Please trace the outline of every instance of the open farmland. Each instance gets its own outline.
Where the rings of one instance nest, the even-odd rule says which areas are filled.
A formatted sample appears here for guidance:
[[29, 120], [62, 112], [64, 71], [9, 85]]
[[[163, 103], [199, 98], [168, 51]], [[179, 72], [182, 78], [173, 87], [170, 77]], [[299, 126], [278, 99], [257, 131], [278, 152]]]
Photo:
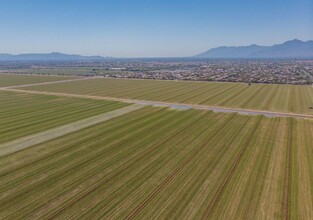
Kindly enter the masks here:
[[71, 79], [76, 79], [73, 77], [53, 76], [42, 76], [24, 75], [20, 75], [8, 74], [0, 73], [0, 87], [12, 86], [30, 84], [46, 82], [61, 81]]
[[252, 109], [279, 112], [289, 112], [303, 114], [313, 114], [313, 86], [307, 86], [281, 85], [255, 84], [250, 85], [242, 83], [219, 83], [197, 82], [167, 81], [139, 80], [111, 79], [106, 79], [94, 79], [56, 84], [32, 86], [22, 88], [28, 90], [45, 91], [63, 93], [81, 94], [97, 96], [122, 98], [129, 99], [158, 101], [178, 103], [195, 104], [211, 106], [217, 106], [233, 108], [237, 108]]
[[[195, 109], [174, 109], [96, 99], [111, 97], [186, 103], [288, 112], [311, 114], [305, 107], [312, 99], [312, 87], [307, 86], [271, 85], [252, 85], [228, 83], [185, 82], [104, 79], [99, 78], [23, 87], [17, 86], [17, 93], [12, 89], [2, 89], [0, 93], [1, 113], [0, 126], [0, 219], [269, 219], [313, 219], [313, 119], [308, 120], [283, 117], [250, 116], [233, 113], [216, 113], [211, 111]], [[28, 93], [28, 90], [59, 92], [59, 96]], [[242, 101], [247, 104], [240, 106], [229, 104]], [[71, 94], [81, 94], [83, 98], [71, 97]]]
[[0, 101], [1, 105], [0, 112], [1, 115], [0, 120], [0, 144], [5, 142], [14, 140], [18, 138], [69, 123], [113, 110], [127, 105], [127, 104], [108, 101], [100, 101], [84, 99], [71, 98], [41, 95], [35, 95], [7, 92], [0, 91]]
[[74, 75], [72, 76], [79, 75], [93, 75], [94, 73], [93, 68], [89, 67], [90, 68], [84, 67], [76, 67], [78, 68], [72, 67], [65, 67], [61, 68], [39, 68], [19, 69], [15, 69], [7, 71], [10, 73], [27, 74], [32, 74], [37, 75], [35, 74], [46, 75]]
[[[287, 118], [270, 118], [262, 116], [247, 116], [235, 114], [217, 113], [192, 109], [183, 111], [173, 110], [167, 108], [145, 107], [101, 123], [0, 158], [0, 219], [208, 219], [313, 219], [313, 172], [312, 168], [313, 120], [298, 120]], [[40, 102], [74, 102], [70, 99], [32, 95]], [[92, 100], [87, 105], [97, 104], [101, 105], [102, 101]], [[29, 95], [25, 95], [25, 103], [30, 99]]]

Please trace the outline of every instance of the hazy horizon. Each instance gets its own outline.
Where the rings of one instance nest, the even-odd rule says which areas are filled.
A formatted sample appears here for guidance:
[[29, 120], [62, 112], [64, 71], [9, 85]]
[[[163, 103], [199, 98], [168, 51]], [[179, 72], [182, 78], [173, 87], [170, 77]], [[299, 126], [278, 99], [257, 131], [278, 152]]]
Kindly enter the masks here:
[[34, 1], [13, 0], [9, 2], [1, 1], [0, 16], [0, 25], [2, 32], [0, 39], [0, 53], [20, 54], [25, 53], [45, 53], [58, 52], [70, 54], [110, 56], [115, 57], [178, 57], [191, 56], [219, 46], [244, 46], [254, 44], [268, 46], [281, 43], [293, 39], [297, 39], [305, 41], [313, 39], [313, 2], [306, 0], [277, 0], [271, 1], [267, 0], [255, 3], [247, 0], [210, 2], [200, 0], [192, 1], [182, 0], [162, 1], [141, 0], [127, 1], [123, 0], [109, 1], [101, 1], [97, 0], [87, 1]]

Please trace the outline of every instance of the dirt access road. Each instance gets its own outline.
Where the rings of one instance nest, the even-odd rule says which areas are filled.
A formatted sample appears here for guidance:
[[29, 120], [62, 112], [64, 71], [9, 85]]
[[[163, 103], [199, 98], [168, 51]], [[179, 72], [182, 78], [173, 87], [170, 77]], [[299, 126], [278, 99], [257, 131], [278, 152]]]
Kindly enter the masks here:
[[19, 88], [30, 86], [43, 85], [53, 84], [69, 82], [73, 81], [77, 81], [86, 80], [94, 78], [100, 78], [98, 77], [82, 77], [78, 78], [70, 79], [55, 81], [44, 82], [38, 83], [27, 84], [21, 85], [17, 85], [2, 87], [0, 87], [2, 89]]
[[5, 156], [10, 154], [47, 141], [75, 132], [80, 130], [100, 123], [114, 118], [122, 115], [139, 109], [143, 107], [142, 105], [137, 105], [132, 105], [94, 116], [74, 122], [61, 126], [27, 136], [5, 143], [0, 145], [0, 157]]
[[[248, 115], [263, 115], [269, 117], [288, 117], [306, 119], [313, 119], [313, 115], [301, 114], [292, 113], [284, 112], [277, 112], [257, 110], [251, 109], [231, 108], [211, 106], [191, 104], [172, 103], [168, 102], [151, 101], [141, 100], [129, 99], [109, 97], [74, 94], [64, 93], [49, 92], [28, 90], [17, 89], [15, 88], [24, 87], [28, 85], [16, 87], [8, 87], [0, 88], [0, 90], [5, 91], [17, 92], [22, 93], [38, 94], [51, 95], [69, 97], [85, 98], [89, 99], [104, 100], [109, 100], [123, 102], [136, 104], [141, 105], [146, 105], [159, 106], [168, 107], [176, 109], [187, 109], [191, 108], [203, 110], [208, 110], [216, 112], [231, 113], [236, 113]], [[36, 85], [41, 85], [44, 83], [40, 83]], [[50, 85], [53, 82], [49, 82]], [[54, 83], [59, 83], [58, 81]]]

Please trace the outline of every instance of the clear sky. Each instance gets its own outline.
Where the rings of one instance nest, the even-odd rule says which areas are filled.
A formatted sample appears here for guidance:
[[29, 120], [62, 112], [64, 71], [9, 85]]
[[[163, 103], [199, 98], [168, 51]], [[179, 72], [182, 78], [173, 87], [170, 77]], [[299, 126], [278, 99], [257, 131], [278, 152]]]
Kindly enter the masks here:
[[97, 55], [121, 57], [135, 57], [188, 56], [203, 52], [210, 48], [223, 45], [247, 45], [252, 44], [269, 45], [293, 39], [309, 40], [313, 39], [313, 0], [0, 0], [0, 53], [43, 53], [56, 51], [66, 53], [71, 53], [87, 55]]

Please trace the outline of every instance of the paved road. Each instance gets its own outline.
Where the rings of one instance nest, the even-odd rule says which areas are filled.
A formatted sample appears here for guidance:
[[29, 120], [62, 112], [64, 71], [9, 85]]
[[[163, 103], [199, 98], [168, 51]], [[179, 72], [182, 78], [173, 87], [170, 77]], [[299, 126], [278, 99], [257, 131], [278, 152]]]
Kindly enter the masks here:
[[109, 97], [98, 96], [84, 95], [75, 94], [61, 93], [50, 92], [40, 91], [25, 90], [9, 88], [0, 88], [0, 90], [24, 93], [36, 94], [40, 94], [60, 96], [71, 97], [84, 98], [102, 100], [109, 100], [144, 105], [163, 106], [178, 109], [187, 109], [191, 108], [203, 110], [210, 110], [215, 112], [232, 113], [236, 113], [248, 115], [264, 115], [268, 117], [289, 117], [307, 119], [313, 119], [313, 115], [300, 114], [284, 112], [277, 112], [257, 110], [251, 109], [231, 108], [211, 106], [201, 105], [189, 104], [185, 104], [165, 102], [152, 101], [140, 100], [129, 99]]
[[28, 148], [33, 146], [65, 135], [97, 124], [114, 118], [122, 115], [139, 109], [143, 107], [142, 105], [137, 105], [136, 104], [128, 106], [108, 112], [88, 118], [77, 121], [64, 125], [44, 131], [20, 138], [0, 145], [0, 157], [5, 156], [18, 151]]

